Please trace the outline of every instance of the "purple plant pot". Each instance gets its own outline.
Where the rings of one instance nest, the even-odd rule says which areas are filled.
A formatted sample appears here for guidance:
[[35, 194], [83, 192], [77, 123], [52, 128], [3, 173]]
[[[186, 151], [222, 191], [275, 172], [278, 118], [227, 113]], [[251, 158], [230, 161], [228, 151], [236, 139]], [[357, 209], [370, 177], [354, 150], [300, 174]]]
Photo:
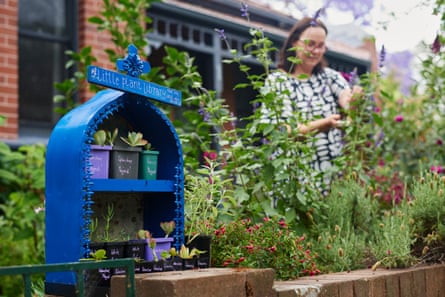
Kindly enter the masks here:
[[91, 158], [90, 156], [91, 168], [90, 166], [91, 177], [99, 179], [99, 178], [106, 179], [109, 177], [109, 168], [110, 152], [113, 147], [109, 146], [91, 145]]
[[[161, 253], [164, 251], [169, 251], [171, 247], [173, 240], [174, 239], [170, 237], [164, 238], [166, 237], [162, 238], [154, 238], [156, 241], [155, 252], [158, 258], [158, 260], [161, 260]], [[148, 261], [154, 261], [153, 252], [149, 245], [148, 244], [145, 250], [145, 260]]]

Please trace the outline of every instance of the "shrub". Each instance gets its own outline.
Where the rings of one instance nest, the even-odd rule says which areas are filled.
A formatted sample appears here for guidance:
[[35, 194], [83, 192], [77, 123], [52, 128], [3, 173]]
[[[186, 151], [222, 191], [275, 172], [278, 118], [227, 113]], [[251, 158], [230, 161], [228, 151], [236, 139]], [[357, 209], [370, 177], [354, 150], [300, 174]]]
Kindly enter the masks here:
[[281, 280], [294, 279], [300, 276], [307, 275], [314, 275], [319, 273], [316, 263], [315, 255], [307, 244], [304, 236], [297, 235], [283, 220], [279, 220], [272, 218], [264, 218], [262, 222], [255, 222], [249, 219], [238, 220], [227, 223], [220, 226], [215, 230], [215, 235], [212, 241], [212, 265], [218, 267], [239, 267], [262, 268], [275, 268], [276, 278]]

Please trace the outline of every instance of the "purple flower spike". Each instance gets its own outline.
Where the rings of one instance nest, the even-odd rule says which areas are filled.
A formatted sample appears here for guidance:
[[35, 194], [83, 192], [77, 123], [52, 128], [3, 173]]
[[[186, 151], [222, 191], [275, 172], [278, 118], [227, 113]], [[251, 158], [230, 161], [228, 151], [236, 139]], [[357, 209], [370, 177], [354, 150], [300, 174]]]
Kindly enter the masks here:
[[219, 29], [215, 28], [214, 31], [218, 33], [221, 40], [226, 40], [227, 38], [224, 32], [224, 29]]
[[325, 8], [321, 8], [317, 10], [312, 19], [310, 23], [310, 25], [314, 27], [318, 26], [317, 20], [320, 16], [324, 9]]
[[241, 16], [244, 17], [249, 18], [248, 5], [246, 3], [242, 2], [241, 5], [241, 10], [240, 8], [241, 14]]
[[431, 49], [434, 54], [438, 54], [440, 51], [442, 44], [441, 46], [440, 37], [439, 35], [436, 35], [436, 37], [432, 45], [431, 44]]
[[382, 45], [380, 53], [380, 57], [379, 66], [381, 69], [384, 65], [384, 63], [386, 55], [386, 51], [384, 45]]

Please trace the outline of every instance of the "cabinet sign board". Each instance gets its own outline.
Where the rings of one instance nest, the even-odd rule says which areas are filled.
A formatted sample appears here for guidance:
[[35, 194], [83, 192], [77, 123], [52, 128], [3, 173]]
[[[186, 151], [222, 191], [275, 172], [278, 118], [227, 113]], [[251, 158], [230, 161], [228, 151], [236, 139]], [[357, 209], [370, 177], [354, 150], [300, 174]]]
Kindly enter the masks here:
[[87, 81], [91, 83], [118, 90], [139, 95], [153, 99], [163, 103], [177, 106], [181, 106], [181, 92], [177, 90], [155, 84], [138, 78], [141, 73], [146, 73], [150, 71], [150, 66], [148, 62], [141, 60], [137, 54], [137, 49], [131, 44], [128, 49], [128, 54], [126, 58], [118, 60], [116, 64], [118, 69], [119, 70], [128, 72], [127, 74], [123, 74], [105, 69], [95, 66], [89, 66], [87, 72]]

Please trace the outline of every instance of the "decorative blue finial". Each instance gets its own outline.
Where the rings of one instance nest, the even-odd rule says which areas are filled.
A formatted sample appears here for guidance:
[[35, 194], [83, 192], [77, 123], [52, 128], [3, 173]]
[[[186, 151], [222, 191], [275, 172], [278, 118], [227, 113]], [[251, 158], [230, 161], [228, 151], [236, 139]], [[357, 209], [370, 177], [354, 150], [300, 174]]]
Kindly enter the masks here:
[[136, 47], [131, 43], [128, 47], [128, 55], [123, 59], [117, 59], [116, 66], [119, 71], [126, 71], [129, 76], [134, 77], [139, 77], [143, 73], [148, 73], [151, 68], [150, 64], [146, 61], [141, 60], [137, 53], [138, 51]]

